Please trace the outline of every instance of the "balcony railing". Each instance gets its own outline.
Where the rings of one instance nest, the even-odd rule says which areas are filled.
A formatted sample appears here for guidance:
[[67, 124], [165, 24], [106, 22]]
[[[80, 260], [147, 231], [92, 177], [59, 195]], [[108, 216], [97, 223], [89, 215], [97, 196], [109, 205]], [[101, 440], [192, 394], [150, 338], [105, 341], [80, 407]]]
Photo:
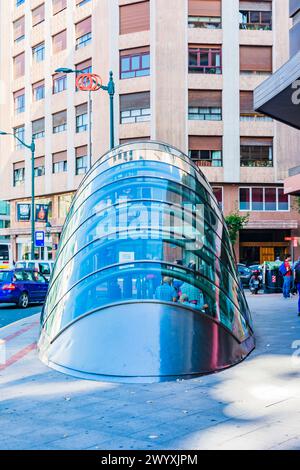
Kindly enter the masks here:
[[272, 24], [270, 23], [240, 23], [240, 29], [245, 30], [258, 30], [271, 31], [272, 29]]

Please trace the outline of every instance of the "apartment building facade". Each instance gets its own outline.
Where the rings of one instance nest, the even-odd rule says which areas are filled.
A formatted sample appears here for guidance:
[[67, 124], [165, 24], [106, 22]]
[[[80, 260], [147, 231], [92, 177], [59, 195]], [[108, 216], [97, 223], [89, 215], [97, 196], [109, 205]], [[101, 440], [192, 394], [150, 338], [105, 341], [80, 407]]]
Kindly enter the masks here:
[[[36, 139], [35, 183], [37, 209], [48, 208], [47, 249], [39, 249], [39, 256], [54, 256], [64, 220], [73, 195], [88, 167], [87, 92], [75, 91], [75, 74], [55, 74], [56, 68], [65, 67], [98, 73], [106, 83], [112, 69], [116, 84], [115, 111], [115, 128], [116, 144], [146, 138], [167, 142], [188, 153], [209, 179], [225, 215], [235, 212], [250, 215], [249, 223], [241, 235], [235, 251], [241, 261], [261, 262], [289, 251], [289, 243], [284, 239], [297, 233], [300, 219], [295, 201], [284, 194], [283, 181], [297, 157], [299, 138], [292, 129], [254, 111], [253, 90], [287, 60], [289, 53], [288, 41], [289, 25], [288, 0], [240, 1], [236, 0], [49, 0], [15, 0], [1, 3], [0, 27], [3, 38], [1, 49], [1, 70], [2, 96], [0, 112], [0, 130], [11, 131], [29, 143], [33, 132]], [[31, 186], [30, 154], [11, 137], [3, 136], [0, 140], [1, 187], [0, 198], [11, 201], [11, 227], [4, 232], [11, 237], [16, 259], [27, 256], [30, 251], [30, 224], [24, 215], [30, 202]], [[109, 149], [109, 100], [105, 91], [92, 92], [92, 161]], [[44, 230], [45, 223], [37, 222], [38, 229]]]

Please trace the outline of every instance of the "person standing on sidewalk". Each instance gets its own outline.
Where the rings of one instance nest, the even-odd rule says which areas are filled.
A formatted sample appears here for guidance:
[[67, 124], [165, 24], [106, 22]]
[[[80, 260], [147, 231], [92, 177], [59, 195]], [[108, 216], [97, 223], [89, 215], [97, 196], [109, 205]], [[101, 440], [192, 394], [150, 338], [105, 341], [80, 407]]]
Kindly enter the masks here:
[[292, 274], [291, 259], [291, 255], [290, 254], [286, 255], [285, 260], [282, 264], [279, 269], [281, 273], [283, 276], [283, 294], [284, 298], [290, 298], [290, 294], [293, 278]]
[[300, 318], [300, 257], [295, 265], [294, 269], [295, 277], [295, 284], [296, 284], [299, 296], [298, 303], [298, 315]]

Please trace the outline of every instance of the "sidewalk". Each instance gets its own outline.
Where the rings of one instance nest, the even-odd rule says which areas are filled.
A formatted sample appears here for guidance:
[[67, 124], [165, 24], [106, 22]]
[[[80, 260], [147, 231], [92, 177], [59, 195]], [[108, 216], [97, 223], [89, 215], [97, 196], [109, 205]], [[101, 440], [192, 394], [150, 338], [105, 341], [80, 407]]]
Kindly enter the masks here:
[[243, 363], [225, 372], [188, 381], [148, 385], [136, 385], [100, 383], [75, 379], [49, 369], [38, 360], [35, 345], [38, 333], [38, 315], [20, 321], [0, 330], [0, 339], [5, 340], [7, 363], [0, 365], [0, 449], [216, 449], [300, 449], [300, 354], [296, 358], [291, 355], [300, 352], [300, 320], [297, 316], [297, 298], [285, 300], [279, 295], [248, 296], [254, 320], [257, 342], [257, 350]]

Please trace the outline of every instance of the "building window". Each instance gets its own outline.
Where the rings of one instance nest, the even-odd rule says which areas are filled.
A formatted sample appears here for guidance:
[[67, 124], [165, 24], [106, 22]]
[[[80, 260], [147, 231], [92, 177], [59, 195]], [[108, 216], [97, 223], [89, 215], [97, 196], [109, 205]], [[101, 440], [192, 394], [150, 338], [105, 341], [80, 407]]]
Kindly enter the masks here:
[[290, 210], [290, 203], [289, 196], [284, 194], [284, 188], [260, 187], [246, 187], [239, 189], [239, 203], [240, 211], [257, 211], [261, 212], [280, 211], [285, 211], [285, 212]]
[[16, 79], [22, 76], [24, 76], [25, 72], [25, 54], [24, 52], [16, 56], [15, 56], [13, 60], [14, 70], [14, 78]]
[[40, 81], [42, 82], [38, 82], [32, 85], [33, 93], [33, 101], [37, 101], [41, 100], [45, 98], [45, 88], [44, 81]]
[[88, 157], [86, 154], [85, 156], [77, 157], [76, 158], [76, 175], [79, 175], [87, 173], [88, 165]]
[[121, 71], [120, 76], [121, 79], [125, 79], [146, 76], [150, 76], [150, 53], [149, 51], [141, 53], [127, 54], [125, 50], [121, 53], [120, 66]]
[[67, 215], [69, 211], [72, 202], [73, 196], [73, 194], [63, 194], [65, 195], [58, 196], [58, 217], [64, 219]]
[[45, 118], [41, 118], [32, 122], [32, 134], [35, 139], [44, 138], [45, 134]]
[[16, 0], [16, 7], [18, 7], [26, 2], [24, 1], [26, 0]]
[[53, 133], [58, 133], [63, 132], [67, 130], [67, 111], [65, 110], [54, 114], [53, 115]]
[[241, 74], [259, 74], [268, 75], [272, 73], [273, 69], [272, 46], [249, 46], [241, 45], [240, 48], [240, 70]]
[[53, 76], [53, 94], [56, 94], [65, 91], [67, 88], [67, 77], [66, 75], [58, 76], [54, 75], [56, 76]]
[[32, 50], [33, 58], [34, 62], [38, 63], [44, 61], [45, 57], [45, 46], [44, 42], [33, 47]]
[[215, 196], [219, 206], [222, 211], [223, 209], [223, 187], [212, 187], [213, 192]]
[[75, 163], [76, 167], [75, 172], [76, 170], [76, 175], [80, 175], [86, 173], [88, 169], [88, 150], [87, 146], [82, 146], [75, 149], [75, 153], [76, 159]]
[[218, 150], [190, 150], [189, 153], [190, 158], [195, 162], [197, 166], [202, 167], [222, 167], [222, 151]]
[[[14, 128], [13, 132], [16, 137], [21, 140], [24, 141], [25, 137], [25, 126], [24, 125]], [[19, 141], [15, 139], [15, 150], [18, 150], [23, 148], [23, 146]]]
[[150, 121], [151, 117], [150, 102], [150, 92], [140, 92], [142, 93], [137, 93], [122, 95], [120, 97], [120, 120], [121, 124], [133, 123]]
[[221, 121], [222, 119], [222, 110], [221, 108], [203, 107], [189, 107], [189, 114], [188, 116], [189, 120], [204, 120], [217, 121]]
[[39, 157], [35, 159], [34, 176], [36, 177], [40, 177], [45, 175], [45, 157]]
[[25, 166], [24, 162], [22, 162], [14, 164], [13, 175], [13, 184], [14, 186], [18, 186], [24, 183], [25, 179]]
[[14, 93], [14, 109], [16, 114], [19, 114], [24, 112], [25, 110], [25, 91], [24, 89]]
[[91, 1], [92, 0], [76, 0], [77, 7], [80, 7]]
[[63, 152], [54, 153], [52, 156], [52, 169], [53, 173], [58, 173], [67, 172], [67, 151], [61, 151]]
[[25, 39], [25, 16], [23, 16], [23, 17], [17, 20], [13, 23], [14, 35], [14, 39], [15, 43], [17, 43]]
[[32, 11], [32, 25], [33, 27], [36, 26], [45, 20], [45, 7], [44, 3], [42, 4], [33, 10]]
[[272, 30], [272, 11], [252, 11], [240, 10], [240, 29], [253, 30]]
[[91, 17], [89, 17], [81, 21], [75, 25], [76, 43], [76, 49], [79, 49], [84, 47], [91, 43], [92, 39], [92, 24]]
[[241, 167], [273, 167], [273, 143], [272, 139], [254, 138], [241, 138], [241, 145], [240, 149], [241, 157], [240, 161]]
[[92, 34], [91, 32], [82, 36], [76, 40], [76, 50], [84, 47], [91, 43], [92, 39]]
[[52, 37], [52, 49], [54, 54], [55, 54], [62, 51], [66, 49], [67, 45], [67, 31], [65, 30], [57, 34]]
[[216, 29], [221, 29], [222, 25], [221, 21], [221, 17], [213, 17], [193, 16], [189, 16], [188, 19], [188, 27], [191, 28], [195, 28]]
[[67, 172], [67, 161], [63, 161], [61, 162], [53, 163], [53, 172], [54, 174], [58, 173]]
[[52, 4], [53, 8], [53, 15], [55, 15], [63, 10], [67, 8], [67, 0], [53, 0]]
[[269, 117], [259, 113], [254, 110], [253, 93], [253, 91], [240, 91], [240, 120], [243, 121], [267, 121], [272, 122], [272, 118]]
[[210, 48], [203, 47], [199, 48], [189, 48], [189, 73], [197, 73], [218, 74], [222, 74], [221, 55], [221, 48]]
[[119, 18], [120, 16], [120, 29], [119, 31], [120, 35], [133, 33], [150, 30], [150, 1], [142, 1], [131, 4], [126, 5], [122, 5], [119, 7], [120, 11]]
[[85, 103], [78, 106], [76, 106], [76, 133], [79, 133], [87, 131], [88, 125], [88, 116], [87, 103]]

